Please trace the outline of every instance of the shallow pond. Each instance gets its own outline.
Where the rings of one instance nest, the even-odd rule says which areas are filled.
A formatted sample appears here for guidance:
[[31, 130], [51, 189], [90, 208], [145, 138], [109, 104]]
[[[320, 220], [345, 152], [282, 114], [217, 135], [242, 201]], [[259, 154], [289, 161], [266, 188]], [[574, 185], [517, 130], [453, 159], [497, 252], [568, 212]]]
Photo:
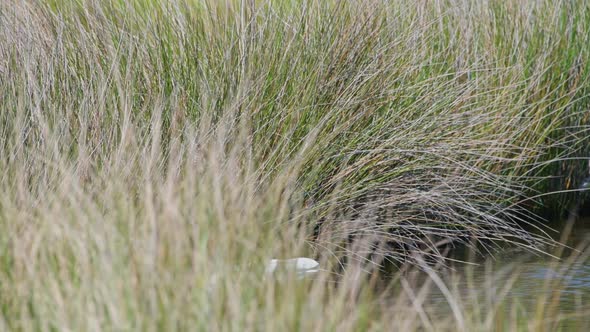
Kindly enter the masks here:
[[[549, 251], [554, 254], [561, 255], [562, 259], [557, 259], [545, 254], [536, 254], [510, 249], [494, 253], [493, 258], [478, 258], [468, 252], [459, 252], [454, 258], [472, 262], [472, 265], [454, 264], [450, 270], [439, 272], [440, 276], [452, 287], [451, 293], [460, 294], [459, 301], [466, 305], [472, 305], [475, 301], [483, 310], [499, 302], [506, 303], [506, 309], [514, 310], [515, 305], [528, 315], [533, 315], [539, 302], [546, 303], [555, 302], [555, 314], [563, 316], [574, 315], [567, 319], [567, 325], [576, 326], [590, 326], [590, 315], [583, 314], [583, 310], [588, 310], [590, 303], [590, 252], [586, 247], [590, 241], [590, 219], [579, 219], [574, 223], [569, 236], [564, 241], [568, 247], [562, 247], [562, 253], [557, 248]], [[448, 302], [442, 290], [433, 287], [429, 298], [435, 306], [448, 307]], [[555, 231], [550, 233], [558, 242], [565, 231], [567, 222], [549, 225]]]

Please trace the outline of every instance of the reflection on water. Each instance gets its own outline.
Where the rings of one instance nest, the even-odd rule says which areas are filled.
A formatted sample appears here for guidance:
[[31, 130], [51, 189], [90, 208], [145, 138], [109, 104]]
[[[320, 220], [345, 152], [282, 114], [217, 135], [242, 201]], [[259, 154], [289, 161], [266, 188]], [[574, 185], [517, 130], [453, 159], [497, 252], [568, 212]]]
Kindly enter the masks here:
[[[508, 304], [515, 303], [533, 309], [540, 299], [545, 298], [549, 301], [558, 295], [558, 309], [561, 314], [575, 313], [576, 309], [590, 304], [590, 250], [577, 251], [573, 248], [584, 249], [590, 240], [590, 219], [583, 219], [576, 222], [566, 243], [569, 248], [563, 250], [562, 260], [557, 260], [547, 255], [535, 254], [510, 250], [496, 254], [493, 259], [477, 259], [473, 260], [473, 256], [467, 254], [462, 258], [456, 258], [467, 260], [468, 255], [476, 265], [457, 264], [452, 268], [457, 272], [448, 274], [456, 276], [447, 281], [461, 294], [465, 303], [474, 298], [490, 302], [501, 300]], [[445, 303], [446, 299], [440, 291], [434, 290], [431, 299], [435, 303]], [[550, 226], [558, 231], [554, 233], [557, 241], [565, 224]], [[590, 316], [582, 316], [574, 319], [578, 320], [590, 321]]]

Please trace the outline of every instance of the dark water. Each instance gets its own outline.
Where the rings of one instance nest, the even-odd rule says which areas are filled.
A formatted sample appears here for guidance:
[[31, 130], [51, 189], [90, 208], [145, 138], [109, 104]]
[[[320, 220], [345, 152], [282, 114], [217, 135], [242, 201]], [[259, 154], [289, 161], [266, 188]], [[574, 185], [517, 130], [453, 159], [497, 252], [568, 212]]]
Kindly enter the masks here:
[[[574, 315], [575, 317], [564, 318], [564, 327], [590, 326], [590, 250], [586, 247], [590, 241], [590, 219], [579, 219], [573, 225], [569, 233], [566, 222], [549, 225], [554, 231], [549, 233], [557, 241], [562, 241], [567, 246], [547, 247], [547, 251], [560, 258], [541, 253], [537, 254], [511, 249], [501, 250], [493, 254], [493, 258], [474, 255], [468, 252], [461, 253], [457, 259], [471, 262], [471, 265], [455, 264], [449, 270], [440, 272], [441, 277], [446, 280], [453, 294], [461, 294], [460, 299], [466, 306], [475, 302], [485, 308], [499, 302], [504, 303], [507, 310], [518, 308], [521, 312], [520, 317], [533, 315], [540, 301], [545, 304], [556, 303], [551, 319], [560, 315], [564, 317]], [[434, 288], [430, 299], [435, 305], [444, 308], [448, 302], [441, 290]]]

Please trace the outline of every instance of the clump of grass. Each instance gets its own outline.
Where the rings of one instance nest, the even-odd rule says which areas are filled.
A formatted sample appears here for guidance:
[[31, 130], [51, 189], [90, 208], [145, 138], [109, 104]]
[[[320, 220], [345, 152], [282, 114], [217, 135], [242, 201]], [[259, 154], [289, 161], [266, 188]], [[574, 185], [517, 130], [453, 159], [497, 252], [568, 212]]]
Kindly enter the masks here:
[[[387, 307], [375, 304], [363, 281], [367, 271], [387, 260], [403, 262], [441, 257], [440, 244], [477, 239], [515, 243], [531, 249], [550, 240], [523, 230], [529, 220], [519, 202], [551, 187], [544, 179], [560, 169], [569, 188], [585, 170], [575, 160], [587, 151], [589, 10], [583, 5], [539, 1], [452, 5], [440, 1], [417, 4], [413, 2], [261, 1], [33, 1], [0, 3], [0, 212], [0, 307], [2, 327], [27, 330], [66, 329], [348, 329], [385, 328]], [[326, 284], [329, 272], [313, 284], [288, 282], [288, 288], [261, 280], [265, 262], [270, 257], [310, 254], [321, 258], [325, 268], [348, 262], [337, 288]], [[392, 318], [417, 327], [401, 313]]]

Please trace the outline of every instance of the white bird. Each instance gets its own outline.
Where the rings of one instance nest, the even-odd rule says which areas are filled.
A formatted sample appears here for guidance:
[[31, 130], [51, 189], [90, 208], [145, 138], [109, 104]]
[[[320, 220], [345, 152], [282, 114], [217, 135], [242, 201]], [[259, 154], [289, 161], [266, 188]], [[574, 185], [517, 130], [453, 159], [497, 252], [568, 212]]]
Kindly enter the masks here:
[[297, 257], [299, 258], [285, 259], [271, 259], [267, 265], [266, 272], [268, 275], [273, 274], [276, 270], [294, 271], [299, 279], [301, 279], [319, 272], [319, 263], [313, 259], [304, 257]]

